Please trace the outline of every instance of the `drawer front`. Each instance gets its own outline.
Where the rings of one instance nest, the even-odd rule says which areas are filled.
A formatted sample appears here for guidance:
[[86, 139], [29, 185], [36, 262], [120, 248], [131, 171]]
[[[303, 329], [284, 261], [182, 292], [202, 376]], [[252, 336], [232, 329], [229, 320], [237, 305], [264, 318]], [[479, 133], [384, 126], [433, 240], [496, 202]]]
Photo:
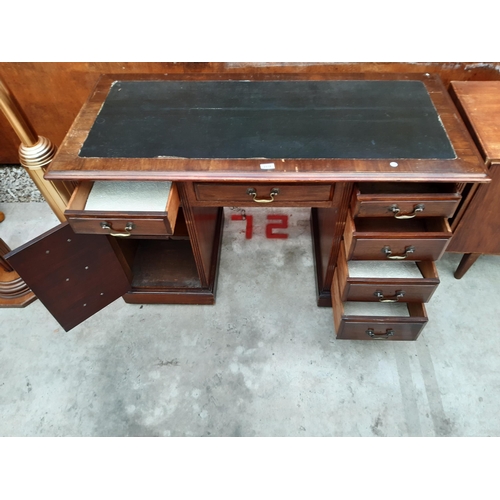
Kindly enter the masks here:
[[431, 183], [361, 183], [354, 188], [351, 204], [351, 210], [354, 217], [391, 217], [405, 219], [416, 217], [444, 217], [449, 218], [453, 216], [461, 199], [461, 194], [455, 190], [456, 185]]
[[342, 298], [344, 301], [391, 302], [423, 303], [428, 302], [435, 291], [438, 284], [427, 284], [423, 283], [419, 284], [404, 282], [398, 283], [394, 282], [390, 283], [385, 283], [380, 280], [380, 282], [369, 282], [349, 281], [340, 286], [343, 291]]
[[411, 261], [431, 260], [436, 261], [442, 256], [449, 242], [449, 238], [395, 238], [381, 237], [365, 238], [359, 237], [352, 239], [349, 247], [346, 247], [346, 253], [349, 260], [413, 260]]
[[68, 222], [75, 233], [86, 234], [96, 234], [101, 235], [106, 234], [118, 237], [140, 238], [149, 236], [156, 237], [168, 236], [174, 234], [175, 226], [180, 204], [177, 186], [173, 182], [166, 198], [159, 207], [163, 211], [126, 211], [95, 209], [90, 210], [86, 209], [88, 199], [93, 187], [94, 183], [90, 182], [82, 182], [75, 190], [65, 211]]
[[424, 305], [421, 303], [407, 303], [408, 316], [402, 316], [350, 315], [345, 314], [345, 303], [341, 298], [337, 272], [335, 272], [331, 290], [334, 322], [337, 339], [366, 340], [388, 340], [392, 341], [407, 340], [416, 340], [428, 321]]
[[307, 205], [313, 203], [326, 203], [331, 201], [333, 197], [333, 185], [329, 184], [302, 184], [298, 185], [290, 184], [271, 184], [265, 183], [243, 184], [194, 183], [194, 188], [196, 201], [216, 203], [227, 206], [242, 206], [267, 205], [272, 203], [274, 205], [298, 205], [302, 204]]
[[395, 199], [395, 197], [390, 197], [380, 200], [365, 200], [357, 198], [354, 199], [351, 207], [354, 216], [365, 217], [392, 217], [398, 219], [406, 219], [416, 217], [444, 217], [451, 218], [454, 214], [460, 200], [460, 195], [459, 197], [449, 200], [409, 199]]
[[434, 261], [439, 259], [444, 252], [451, 238], [452, 233], [446, 219], [436, 218], [427, 218], [404, 220], [398, 220], [383, 218], [353, 218], [350, 210], [346, 220], [344, 239], [347, 260], [419, 260]]
[[337, 333], [337, 339], [364, 340], [389, 340], [393, 341], [404, 340], [409, 341], [416, 340], [425, 326], [427, 320], [419, 320], [403, 318], [391, 321], [378, 321], [374, 318], [351, 317], [347, 317], [342, 319], [340, 327]]
[[120, 218], [114, 217], [92, 218], [87, 217], [83, 218], [75, 217], [69, 217], [68, 221], [74, 232], [82, 234], [107, 234], [118, 237], [125, 237], [160, 236], [167, 236], [173, 234], [173, 228], [170, 226], [168, 218], [150, 218], [142, 219], [135, 217], [128, 217]]
[[363, 271], [371, 271], [361, 275], [358, 269], [355, 273], [351, 273], [351, 268], [355, 267], [355, 262], [346, 262], [345, 249], [341, 244], [337, 265], [337, 269], [341, 300], [346, 301], [385, 302], [413, 302], [417, 303], [428, 302], [435, 291], [440, 282], [435, 264], [431, 261], [409, 262], [395, 262], [369, 261], [363, 267]]

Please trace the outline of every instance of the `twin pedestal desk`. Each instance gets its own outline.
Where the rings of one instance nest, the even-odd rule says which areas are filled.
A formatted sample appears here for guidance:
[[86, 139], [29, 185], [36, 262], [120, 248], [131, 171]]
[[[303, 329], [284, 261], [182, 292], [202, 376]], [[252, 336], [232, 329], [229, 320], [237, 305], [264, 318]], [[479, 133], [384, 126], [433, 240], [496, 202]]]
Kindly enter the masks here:
[[103, 75], [72, 126], [45, 176], [49, 179], [75, 182], [76, 188], [66, 210], [67, 222], [5, 256], [63, 327], [69, 330], [120, 296], [128, 303], [183, 304], [214, 304], [223, 224], [223, 207], [310, 207], [318, 306], [332, 308], [337, 339], [415, 340], [427, 322], [425, 307], [439, 283], [435, 262], [443, 255], [452, 235], [451, 219], [458, 213], [465, 186], [489, 181], [484, 164], [440, 79], [428, 74], [359, 74], [339, 75]]

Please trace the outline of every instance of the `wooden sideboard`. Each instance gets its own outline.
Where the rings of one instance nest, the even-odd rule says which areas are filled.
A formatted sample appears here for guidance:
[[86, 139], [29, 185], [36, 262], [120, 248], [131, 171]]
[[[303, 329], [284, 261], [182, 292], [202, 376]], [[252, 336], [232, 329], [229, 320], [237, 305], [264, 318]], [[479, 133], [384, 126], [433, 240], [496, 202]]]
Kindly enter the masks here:
[[[224, 206], [310, 207], [318, 306], [332, 307], [337, 338], [415, 340], [428, 320], [424, 306], [440, 282], [434, 263], [444, 253], [452, 235], [448, 219], [456, 214], [465, 186], [489, 181], [481, 158], [439, 77], [428, 74], [256, 75], [242, 79], [237, 75], [104, 75], [75, 120], [48, 171], [47, 178], [79, 182], [66, 211], [68, 222], [7, 255], [8, 260], [67, 330], [120, 296], [129, 303], [162, 303], [215, 304]], [[155, 185], [165, 198], [156, 205], [148, 202], [142, 210], [126, 203], [116, 208], [103, 204], [89, 210], [90, 197], [106, 183], [110, 189]], [[55, 284], [48, 290], [41, 285], [50, 278]], [[146, 192], [137, 196], [151, 199]]]
[[492, 182], [486, 185], [477, 184], [472, 185], [464, 197], [463, 206], [456, 218], [454, 236], [448, 250], [452, 252], [465, 253], [455, 273], [457, 279], [461, 278], [482, 254], [500, 254], [500, 218], [498, 214], [500, 207], [500, 82], [451, 82], [450, 93], [482, 156]]

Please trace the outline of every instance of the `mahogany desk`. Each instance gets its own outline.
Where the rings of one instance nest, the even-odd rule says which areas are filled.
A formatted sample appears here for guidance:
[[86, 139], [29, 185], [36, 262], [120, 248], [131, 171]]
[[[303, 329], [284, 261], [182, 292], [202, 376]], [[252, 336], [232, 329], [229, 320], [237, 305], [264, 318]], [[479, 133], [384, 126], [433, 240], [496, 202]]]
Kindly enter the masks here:
[[[69, 223], [9, 254], [11, 263], [59, 321], [68, 330], [121, 295], [129, 303], [172, 303], [213, 304], [215, 299], [224, 206], [261, 206], [310, 207], [318, 306], [333, 307], [337, 338], [415, 340], [427, 321], [424, 303], [429, 300], [439, 281], [434, 263], [444, 252], [452, 234], [447, 219], [455, 214], [465, 184], [488, 181], [482, 161], [439, 78], [428, 74], [356, 75], [237, 75], [103, 75], [69, 131], [47, 173], [47, 178], [79, 183], [66, 212]], [[89, 193], [102, 182], [164, 182], [169, 195], [162, 210], [85, 210]], [[354, 276], [350, 267], [356, 262], [372, 262], [371, 269], [391, 263], [387, 276]], [[371, 306], [404, 308], [404, 312], [351, 313], [349, 307], [367, 304]], [[416, 268], [419, 277], [393, 274], [400, 260]], [[49, 298], [38, 294], [49, 274], [56, 283]], [[38, 265], [32, 278], [30, 262], [36, 257]], [[62, 265], [70, 262], [74, 272]]]

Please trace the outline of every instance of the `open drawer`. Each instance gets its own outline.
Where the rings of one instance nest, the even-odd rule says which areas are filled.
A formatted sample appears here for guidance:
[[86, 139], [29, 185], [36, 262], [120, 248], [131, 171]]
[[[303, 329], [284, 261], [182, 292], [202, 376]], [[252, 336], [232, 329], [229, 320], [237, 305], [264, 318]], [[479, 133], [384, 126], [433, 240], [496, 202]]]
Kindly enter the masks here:
[[387, 303], [396, 302], [413, 302], [420, 303], [429, 301], [440, 282], [434, 261], [396, 261], [392, 262], [378, 261], [365, 261], [361, 260], [347, 261], [345, 257], [345, 249], [341, 244], [337, 266], [341, 301], [362, 301]]
[[417, 217], [445, 217], [449, 218], [453, 216], [462, 197], [456, 188], [455, 184], [429, 183], [389, 183], [385, 182], [377, 183], [367, 183], [357, 183], [354, 189], [351, 207], [354, 217], [391, 217], [399, 219], [405, 219]]
[[437, 217], [431, 218], [416, 218], [408, 220], [399, 220], [388, 218], [358, 218], [354, 219], [349, 211], [345, 226], [344, 239], [347, 259], [378, 260], [429, 260], [436, 261], [442, 256], [452, 236], [450, 227], [446, 219]]
[[80, 183], [73, 193], [65, 213], [71, 227], [75, 233], [88, 234], [107, 234], [118, 237], [157, 237], [173, 235], [180, 203], [176, 184], [169, 181], [154, 182], [150, 181], [143, 182], [133, 181], [96, 181]]
[[335, 330], [337, 339], [368, 340], [416, 340], [424, 327], [428, 320], [424, 305], [420, 303], [396, 303], [384, 304], [369, 302], [342, 301], [340, 296], [337, 271], [335, 272], [331, 290]]

